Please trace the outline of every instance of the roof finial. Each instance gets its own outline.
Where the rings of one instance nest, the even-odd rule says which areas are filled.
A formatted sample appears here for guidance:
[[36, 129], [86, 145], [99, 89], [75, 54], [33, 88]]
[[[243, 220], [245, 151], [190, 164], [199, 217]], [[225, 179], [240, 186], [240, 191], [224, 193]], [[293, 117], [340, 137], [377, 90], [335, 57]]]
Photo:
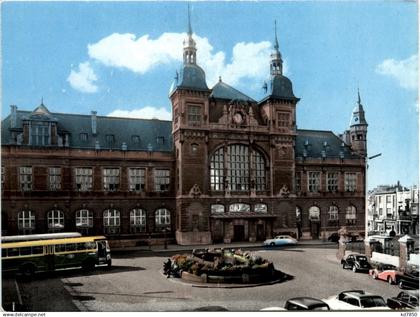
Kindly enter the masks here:
[[191, 21], [190, 14], [190, 3], [188, 3], [188, 35], [190, 35], [191, 37], [192, 33]]
[[219, 78], [219, 82], [222, 82], [222, 79], [220, 75]]
[[275, 40], [274, 47], [277, 51], [279, 48], [279, 46], [277, 36], [277, 24], [275, 19], [274, 23], [275, 21]]
[[43, 103], [43, 95], [41, 98], [41, 105], [45, 105]]
[[358, 104], [360, 105], [361, 104], [361, 100], [359, 86], [358, 88]]

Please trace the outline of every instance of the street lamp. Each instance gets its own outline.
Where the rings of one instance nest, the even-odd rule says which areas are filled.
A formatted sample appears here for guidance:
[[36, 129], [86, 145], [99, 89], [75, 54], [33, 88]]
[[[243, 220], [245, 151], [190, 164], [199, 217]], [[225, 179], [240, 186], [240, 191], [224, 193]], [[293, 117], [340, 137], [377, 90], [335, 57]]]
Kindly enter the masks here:
[[372, 156], [368, 157], [365, 158], [365, 238], [369, 237], [368, 236], [368, 166], [369, 168], [368, 161], [370, 160], [378, 157], [382, 155], [382, 153], [379, 153]]

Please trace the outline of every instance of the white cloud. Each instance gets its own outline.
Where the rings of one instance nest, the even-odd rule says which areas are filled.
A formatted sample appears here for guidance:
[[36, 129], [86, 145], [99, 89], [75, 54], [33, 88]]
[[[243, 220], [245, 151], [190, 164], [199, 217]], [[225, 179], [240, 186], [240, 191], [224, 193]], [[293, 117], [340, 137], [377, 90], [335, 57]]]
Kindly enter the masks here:
[[[182, 61], [183, 42], [186, 37], [186, 33], [164, 33], [156, 39], [151, 39], [148, 34], [137, 38], [134, 34], [124, 34], [114, 33], [93, 44], [88, 44], [88, 53], [90, 58], [107, 66], [124, 68], [140, 74], [144, 74], [159, 65]], [[255, 43], [251, 42], [247, 43], [242, 42], [235, 45], [232, 50], [232, 59], [227, 63], [225, 52], [221, 51], [215, 52], [213, 47], [207, 38], [193, 35], [193, 37], [197, 44], [197, 63], [205, 70], [208, 86], [215, 85], [220, 75], [227, 84], [236, 85], [243, 79], [252, 79], [260, 83], [268, 77], [271, 46], [270, 42], [266, 41]]]
[[71, 86], [73, 88], [82, 92], [89, 93], [93, 93], [97, 92], [98, 88], [94, 83], [97, 79], [97, 77], [91, 66], [89, 62], [85, 62], [79, 64], [77, 71], [71, 70], [70, 74], [67, 79]]
[[385, 59], [381, 64], [376, 67], [376, 72], [383, 75], [387, 75], [392, 77], [398, 81], [402, 88], [415, 90], [418, 86], [418, 55], [413, 55], [405, 60]]
[[126, 110], [117, 109], [108, 114], [107, 116], [117, 117], [136, 118], [149, 119], [172, 120], [172, 116], [171, 112], [166, 109], [162, 107], [158, 108], [150, 106], [145, 107], [131, 110], [130, 111]]

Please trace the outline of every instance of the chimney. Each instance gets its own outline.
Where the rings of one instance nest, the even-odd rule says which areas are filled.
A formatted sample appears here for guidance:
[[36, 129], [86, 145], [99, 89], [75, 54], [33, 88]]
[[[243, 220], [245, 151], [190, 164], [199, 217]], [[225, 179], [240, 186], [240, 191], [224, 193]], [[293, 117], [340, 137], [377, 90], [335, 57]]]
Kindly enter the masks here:
[[16, 128], [17, 122], [17, 106], [15, 105], [10, 105], [11, 111], [10, 128]]
[[97, 112], [95, 111], [91, 111], [91, 120], [92, 134], [95, 135], [97, 134]]

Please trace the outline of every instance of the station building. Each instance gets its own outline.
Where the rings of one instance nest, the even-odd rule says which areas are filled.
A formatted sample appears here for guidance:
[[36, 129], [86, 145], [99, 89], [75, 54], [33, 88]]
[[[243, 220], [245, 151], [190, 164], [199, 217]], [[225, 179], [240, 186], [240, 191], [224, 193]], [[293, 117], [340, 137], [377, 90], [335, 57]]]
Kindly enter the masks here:
[[347, 131], [338, 136], [330, 131], [297, 129], [296, 114], [299, 98], [295, 96], [290, 79], [283, 75], [283, 64], [276, 33], [269, 66], [271, 80], [265, 87], [265, 97], [258, 102], [221, 80], [211, 88], [207, 85], [205, 73], [197, 63], [197, 50], [190, 25], [183, 48], [183, 64], [171, 88], [169, 96], [172, 107], [172, 121], [120, 118], [100, 116], [94, 111], [88, 114], [51, 113], [43, 103], [31, 111], [20, 110], [12, 104], [10, 115], [3, 120], [1, 129], [2, 151], [2, 234], [7, 235], [67, 231], [79, 231], [85, 234], [105, 234], [116, 245], [139, 245], [168, 238], [185, 245], [240, 241], [261, 241], [278, 233], [292, 233], [302, 239], [321, 239], [345, 225], [350, 232], [363, 233], [365, 226], [365, 162], [367, 150], [367, 123], [359, 94]]

